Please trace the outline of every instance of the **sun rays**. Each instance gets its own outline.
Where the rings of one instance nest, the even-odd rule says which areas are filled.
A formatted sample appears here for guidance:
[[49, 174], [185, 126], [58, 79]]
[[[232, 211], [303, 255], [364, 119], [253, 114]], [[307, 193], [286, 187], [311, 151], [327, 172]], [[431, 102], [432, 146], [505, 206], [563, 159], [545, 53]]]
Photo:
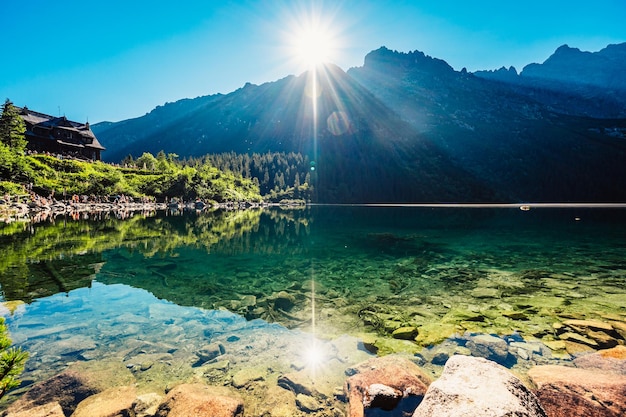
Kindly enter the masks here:
[[291, 64], [296, 66], [303, 72], [322, 64], [336, 61], [340, 52], [345, 46], [343, 35], [346, 26], [338, 20], [338, 9], [334, 9], [330, 6], [324, 7], [312, 5], [307, 8], [293, 8], [287, 9], [284, 19], [285, 25], [281, 36], [284, 43], [286, 55]]

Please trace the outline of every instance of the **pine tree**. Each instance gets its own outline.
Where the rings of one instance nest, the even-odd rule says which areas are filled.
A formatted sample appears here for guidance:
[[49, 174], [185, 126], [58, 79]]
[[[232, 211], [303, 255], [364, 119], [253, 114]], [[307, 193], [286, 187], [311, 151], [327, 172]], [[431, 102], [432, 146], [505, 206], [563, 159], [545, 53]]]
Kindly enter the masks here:
[[135, 163], [132, 155], [130, 154], [129, 154], [122, 160], [121, 165], [125, 167], [134, 167], [135, 165]]
[[25, 132], [26, 128], [23, 120], [19, 114], [18, 108], [7, 98], [2, 108], [2, 113], [0, 116], [0, 142], [1, 142], [16, 152], [20, 153], [23, 152], [26, 147]]
[[8, 335], [8, 330], [4, 322], [4, 318], [0, 318], [0, 399], [10, 390], [19, 386], [20, 382], [17, 378], [23, 370], [26, 361], [28, 357], [28, 353], [19, 348], [10, 347], [12, 343]]

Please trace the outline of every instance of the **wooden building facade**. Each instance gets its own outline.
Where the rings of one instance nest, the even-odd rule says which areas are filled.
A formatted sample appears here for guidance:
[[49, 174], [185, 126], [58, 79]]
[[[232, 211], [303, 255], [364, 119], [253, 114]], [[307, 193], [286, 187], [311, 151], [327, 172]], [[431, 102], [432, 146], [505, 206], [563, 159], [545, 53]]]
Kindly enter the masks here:
[[25, 137], [27, 141], [27, 149], [36, 152], [45, 152], [79, 159], [96, 160], [101, 160], [101, 152], [105, 150], [91, 130], [88, 122], [84, 124], [68, 120], [65, 116], [56, 117], [33, 111], [25, 107], [20, 110], [20, 115], [24, 120], [26, 127]]

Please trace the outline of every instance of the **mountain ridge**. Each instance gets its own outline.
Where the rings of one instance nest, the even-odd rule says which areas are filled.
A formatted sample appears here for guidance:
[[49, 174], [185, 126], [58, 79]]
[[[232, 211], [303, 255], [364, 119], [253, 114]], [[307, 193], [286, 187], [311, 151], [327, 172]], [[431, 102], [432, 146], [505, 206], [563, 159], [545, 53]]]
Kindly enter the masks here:
[[[346, 72], [333, 65], [320, 67], [315, 76], [309, 72], [258, 85], [248, 83], [232, 93], [188, 99], [158, 107], [143, 117], [113, 124], [96, 132], [107, 148], [116, 150], [105, 156], [108, 160], [120, 160], [129, 153], [166, 151], [185, 156], [224, 152], [301, 152], [317, 163], [316, 179], [320, 202], [447, 201], [626, 201], [626, 178], [621, 162], [626, 155], [626, 141], [619, 141], [626, 133], [626, 121], [622, 118], [612, 119], [607, 116], [621, 115], [611, 107], [610, 95], [602, 102], [556, 83], [550, 84], [554, 89], [517, 82], [522, 77], [514, 70], [506, 70], [513, 82], [464, 71], [456, 71], [443, 60], [428, 56], [419, 51], [402, 53], [382, 47], [367, 54], [362, 67], [351, 68]], [[310, 93], [314, 76], [319, 95], [314, 106]], [[569, 47], [558, 54], [572, 52]]]
[[626, 73], [626, 43], [609, 45], [597, 52], [589, 52], [563, 45], [556, 49], [554, 53], [542, 63], [533, 63], [526, 65], [519, 74], [513, 66], [508, 69], [503, 67], [493, 71], [477, 71], [473, 74], [481, 78], [504, 83], [515, 88], [517, 92], [533, 96], [544, 104], [564, 113], [603, 118], [626, 118], [626, 79], [622, 74]]

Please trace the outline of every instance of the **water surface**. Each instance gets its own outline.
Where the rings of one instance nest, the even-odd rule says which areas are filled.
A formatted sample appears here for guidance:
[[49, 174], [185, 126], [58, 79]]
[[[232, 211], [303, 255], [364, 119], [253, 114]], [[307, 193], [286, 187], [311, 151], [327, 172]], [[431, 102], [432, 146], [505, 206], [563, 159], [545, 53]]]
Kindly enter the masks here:
[[490, 355], [505, 366], [526, 368], [538, 363], [572, 360], [576, 355], [608, 346], [565, 339], [558, 334], [558, 324], [574, 319], [614, 323], [613, 340], [623, 343], [626, 318], [626, 211], [622, 208], [533, 208], [528, 212], [516, 208], [315, 206], [297, 210], [277, 209], [188, 213], [181, 215], [161, 212], [151, 217], [136, 215], [124, 220], [100, 215], [98, 219], [56, 219], [52, 223], [6, 226], [0, 233], [0, 282], [4, 299], [14, 312], [4, 311], [14, 342], [32, 353], [25, 374], [26, 384], [44, 379], [74, 362], [110, 359], [123, 361], [127, 368], [143, 376], [143, 381], [180, 380], [196, 375], [208, 345], [221, 344], [227, 369], [204, 370], [201, 377], [220, 384], [231, 383], [236, 372], [260, 366], [277, 374], [297, 370], [312, 336], [344, 367], [373, 353], [406, 352], [435, 374], [443, 356], [456, 353], [481, 354], [479, 335], [492, 334], [504, 343], [506, 352]]

